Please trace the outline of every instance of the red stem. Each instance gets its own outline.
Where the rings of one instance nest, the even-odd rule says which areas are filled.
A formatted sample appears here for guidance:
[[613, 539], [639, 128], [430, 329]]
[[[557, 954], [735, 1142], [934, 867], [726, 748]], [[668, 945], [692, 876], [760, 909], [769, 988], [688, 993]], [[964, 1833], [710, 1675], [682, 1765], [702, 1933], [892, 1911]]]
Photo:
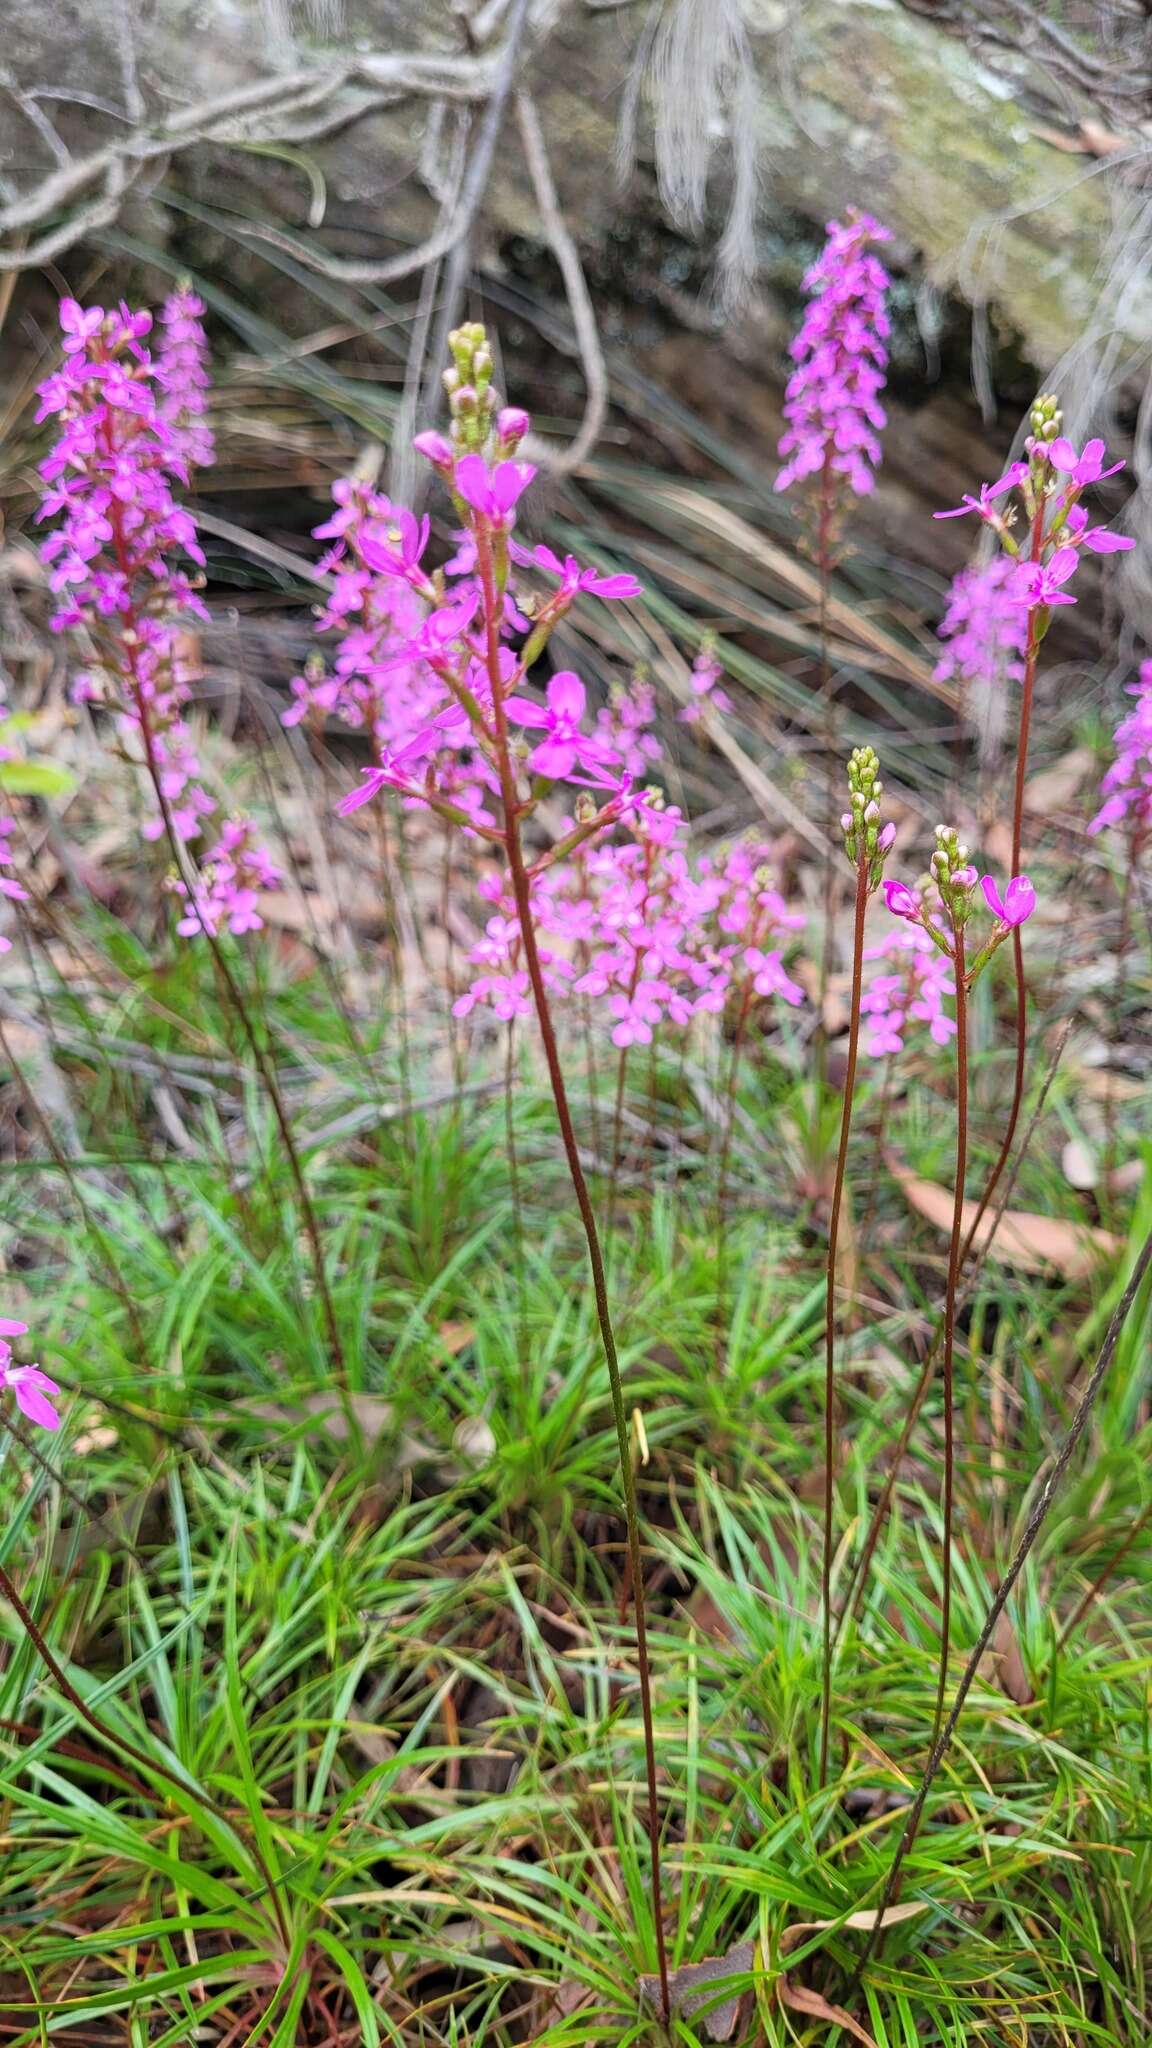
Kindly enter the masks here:
[[834, 1515], [836, 1267], [857, 1068], [861, 1016], [864, 926], [869, 892], [870, 859], [861, 833], [857, 864], [849, 1040], [836, 1171], [829, 1225], [826, 1279], [824, 1425], [824, 1511], [821, 1586], [823, 1629], [823, 1662], [819, 1772], [819, 1787], [826, 1785], [830, 1735], [832, 1635], [831, 1577]]
[[952, 1557], [954, 1510], [954, 1349], [957, 1295], [962, 1264], [963, 1211], [968, 1142], [968, 1072], [966, 968], [963, 924], [953, 922], [956, 1000], [957, 1098], [955, 1185], [944, 1315], [942, 1367], [944, 1417], [943, 1547], [941, 1609], [941, 1648], [932, 1742], [937, 1743], [943, 1719], [951, 1641]]
[[484, 597], [486, 656], [493, 703], [497, 763], [505, 821], [508, 865], [545, 1059], [568, 1168], [585, 1236], [598, 1322], [609, 1378], [626, 1518], [646, 1767], [653, 1920], [655, 1925], [663, 2020], [670, 2018], [671, 2002], [662, 1901], [657, 1773], [638, 1508], [625, 1402], [598, 1229], [580, 1158], [535, 934], [529, 877], [520, 836], [520, 810], [509, 746], [500, 667], [499, 607], [490, 537], [478, 519], [476, 526], [477, 564]]

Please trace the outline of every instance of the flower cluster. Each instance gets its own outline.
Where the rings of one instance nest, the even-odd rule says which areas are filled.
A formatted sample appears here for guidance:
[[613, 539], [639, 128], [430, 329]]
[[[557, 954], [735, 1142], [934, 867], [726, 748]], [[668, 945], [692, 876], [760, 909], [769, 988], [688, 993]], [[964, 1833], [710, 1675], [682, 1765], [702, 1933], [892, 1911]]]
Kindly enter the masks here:
[[938, 636], [946, 645], [933, 671], [937, 680], [995, 684], [1023, 680], [1027, 613], [1015, 596], [1013, 563], [1006, 555], [998, 555], [986, 563], [971, 565], [961, 570], [952, 582]]
[[1135, 708], [1120, 721], [1114, 732], [1115, 757], [1100, 783], [1104, 803], [1087, 828], [1093, 835], [1110, 828], [1124, 826], [1135, 838], [1142, 838], [1152, 827], [1152, 660], [1141, 664], [1139, 683], [1128, 686], [1128, 693], [1136, 699]]
[[143, 828], [146, 838], [196, 839], [216, 805], [207, 791], [186, 711], [199, 673], [193, 637], [173, 622], [176, 614], [207, 616], [184, 562], [204, 567], [193, 519], [174, 493], [188, 484], [188, 455], [207, 446], [193, 414], [203, 395], [203, 359], [191, 337], [199, 303], [179, 294], [180, 306], [170, 319], [168, 368], [156, 365], [144, 343], [153, 323], [147, 311], [84, 309], [68, 298], [62, 302], [63, 364], [40, 386], [38, 419], [57, 418], [60, 434], [40, 469], [45, 487], [39, 517], [59, 521], [41, 548], [59, 606], [51, 621], [54, 630], [86, 629], [93, 655], [73, 687], [76, 699], [95, 703], [113, 712], [126, 750], [145, 766], [156, 809]]
[[[1001, 587], [1009, 602], [1039, 615], [1042, 627], [1051, 609], [1078, 601], [1067, 587], [1084, 553], [1108, 554], [1131, 549], [1135, 542], [1103, 525], [1092, 525], [1080, 500], [1084, 490], [1123, 469], [1122, 461], [1105, 466], [1105, 443], [1097, 439], [1088, 441], [1080, 453], [1062, 432], [1062, 419], [1056, 397], [1045, 392], [1031, 408], [1025, 460], [1014, 462], [996, 482], [981, 487], [979, 499], [966, 494], [960, 505], [933, 515], [940, 520], [975, 512], [996, 535], [1011, 565]], [[1025, 543], [1014, 532], [1018, 502], [1026, 517]]]
[[0, 1317], [0, 1392], [11, 1390], [20, 1412], [29, 1420], [51, 1431], [59, 1430], [60, 1420], [48, 1397], [60, 1395], [60, 1387], [36, 1364], [22, 1365], [14, 1362], [10, 1338], [26, 1335], [28, 1327], [24, 1322]]
[[1013, 876], [1003, 894], [991, 874], [980, 878], [954, 828], [936, 827], [936, 844], [924, 886], [918, 889], [894, 878], [884, 881], [883, 892], [887, 910], [916, 928], [950, 961], [962, 959], [963, 934], [972, 912], [978, 878], [984, 901], [996, 920], [991, 932], [970, 964], [965, 962], [965, 986], [971, 985], [1003, 941], [1032, 915], [1037, 903], [1035, 888], [1027, 876]]
[[940, 953], [926, 932], [906, 922], [891, 929], [882, 940], [865, 950], [864, 959], [889, 962], [886, 970], [873, 976], [862, 997], [861, 1008], [868, 1021], [867, 1053], [874, 1058], [901, 1052], [911, 1022], [926, 1024], [934, 1044], [943, 1046], [954, 1036], [956, 1025], [944, 1008], [944, 997], [956, 993], [949, 960]]
[[886, 380], [888, 320], [884, 304], [889, 278], [869, 245], [889, 239], [889, 232], [866, 214], [828, 224], [826, 246], [803, 280], [811, 300], [790, 350], [796, 364], [787, 386], [783, 411], [789, 424], [778, 446], [785, 461], [775, 481], [778, 491], [826, 469], [846, 481], [853, 494], [866, 495], [873, 489], [873, 471], [880, 461], [879, 432], [886, 420], [878, 398]]
[[260, 907], [260, 893], [278, 888], [284, 877], [263, 848], [255, 843], [255, 829], [252, 820], [240, 815], [225, 821], [219, 840], [205, 855], [196, 885], [192, 892], [181, 879], [172, 884], [187, 906], [176, 927], [181, 936], [215, 935], [223, 925], [236, 937], [264, 928]]
[[872, 893], [881, 883], [884, 863], [894, 843], [896, 830], [894, 823], [882, 824], [881, 809], [883, 786], [879, 773], [879, 760], [871, 746], [854, 748], [848, 764], [849, 809], [840, 817], [846, 855], [854, 870], [863, 858], [867, 863], [867, 890]]
[[682, 723], [694, 724], [699, 721], [706, 706], [720, 713], [726, 713], [732, 710], [732, 701], [721, 686], [723, 670], [712, 645], [706, 642], [697, 654], [689, 678], [690, 700], [677, 715]]
[[171, 433], [172, 443], [189, 470], [210, 466], [215, 460], [215, 442], [208, 420], [207, 404], [210, 387], [209, 352], [203, 324], [205, 308], [202, 300], [185, 284], [167, 298], [161, 312], [161, 332], [157, 353], [157, 373], [161, 389], [160, 409]]

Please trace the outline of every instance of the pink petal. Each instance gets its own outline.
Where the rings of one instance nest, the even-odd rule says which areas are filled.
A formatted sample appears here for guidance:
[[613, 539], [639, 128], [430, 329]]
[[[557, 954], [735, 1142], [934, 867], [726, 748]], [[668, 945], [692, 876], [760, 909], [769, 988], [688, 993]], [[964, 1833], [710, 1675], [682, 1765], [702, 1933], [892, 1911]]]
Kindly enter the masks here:
[[489, 474], [482, 457], [474, 452], [461, 458], [456, 464], [454, 482], [456, 491], [473, 509], [483, 512], [488, 508], [490, 496]]
[[549, 707], [555, 715], [571, 719], [575, 723], [579, 723], [584, 714], [586, 702], [586, 689], [580, 677], [575, 672], [563, 671], [553, 675], [547, 686], [547, 696]]
[[1063, 472], [1072, 473], [1078, 468], [1080, 459], [1072, 443], [1065, 437], [1060, 437], [1049, 445], [1047, 449], [1048, 458], [1052, 465]]
[[5, 1318], [0, 1318], [0, 1334], [4, 1337], [17, 1336], [26, 1334], [29, 1326], [22, 1322]]
[[535, 773], [553, 780], [563, 780], [570, 774], [576, 759], [576, 749], [572, 743], [549, 739], [534, 750], [528, 758], [528, 766]]
[[536, 728], [547, 727], [550, 722], [548, 713], [545, 708], [529, 700], [517, 697], [509, 697], [505, 702], [505, 709], [517, 723]]
[[1031, 915], [1036, 905], [1036, 890], [1027, 876], [1017, 876], [1010, 881], [1005, 895], [1004, 916], [1013, 925], [1020, 925]]
[[1006, 922], [1006, 913], [1005, 906], [993, 877], [986, 874], [981, 881], [981, 887], [987, 903], [993, 914]]

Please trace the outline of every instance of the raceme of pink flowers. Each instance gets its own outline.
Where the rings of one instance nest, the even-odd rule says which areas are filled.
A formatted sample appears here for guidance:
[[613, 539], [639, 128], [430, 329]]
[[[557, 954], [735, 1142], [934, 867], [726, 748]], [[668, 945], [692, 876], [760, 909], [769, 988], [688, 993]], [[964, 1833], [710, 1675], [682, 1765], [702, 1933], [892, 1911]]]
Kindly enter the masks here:
[[1119, 721], [1113, 736], [1115, 757], [1101, 781], [1101, 794], [1105, 800], [1087, 828], [1095, 835], [1106, 829], [1123, 826], [1140, 837], [1152, 827], [1152, 659], [1141, 664], [1139, 682], [1128, 687], [1128, 693], [1136, 699], [1134, 708]]
[[[1011, 644], [1005, 605], [1021, 606], [1025, 614], [1073, 604], [1078, 600], [1070, 585], [1084, 553], [1106, 555], [1131, 550], [1135, 541], [1103, 525], [1093, 525], [1080, 499], [1083, 491], [1124, 468], [1121, 460], [1105, 467], [1104, 442], [1089, 440], [1080, 454], [1065, 436], [1046, 441], [1033, 436], [1028, 443], [1028, 461], [1015, 461], [995, 483], [981, 486], [978, 498], [966, 493], [959, 505], [933, 514], [939, 520], [975, 513], [996, 535], [1005, 553], [995, 582], [987, 582], [988, 570], [964, 572], [973, 581], [954, 585], [943, 634], [960, 636], [960, 647], [950, 668], [946, 655], [937, 673], [987, 673], [994, 647]], [[1021, 502], [1025, 521], [1019, 527], [1016, 520], [1016, 496]], [[972, 672], [963, 667], [966, 658], [984, 662]], [[983, 621], [978, 607], [986, 596], [989, 619]]]
[[939, 636], [946, 645], [933, 671], [936, 679], [945, 682], [955, 677], [965, 683], [999, 683], [1023, 680], [1027, 614], [1016, 600], [1013, 587], [1014, 565], [1002, 554], [983, 564], [970, 565], [957, 574], [949, 591]]
[[843, 223], [829, 222], [825, 248], [803, 281], [811, 300], [790, 351], [797, 365], [788, 381], [783, 409], [788, 425], [778, 446], [784, 464], [775, 481], [778, 491], [827, 468], [857, 495], [869, 494], [880, 459], [879, 433], [886, 419], [878, 397], [886, 381], [888, 321], [884, 300], [890, 279], [869, 245], [889, 239], [889, 231], [864, 214]]
[[185, 715], [200, 674], [179, 620], [207, 616], [186, 565], [205, 565], [194, 522], [178, 495], [189, 485], [189, 463], [211, 460], [211, 441], [204, 424], [207, 360], [198, 298], [181, 291], [167, 302], [158, 361], [150, 355], [151, 314], [126, 307], [84, 309], [68, 298], [60, 306], [63, 362], [40, 386], [38, 419], [58, 421], [59, 434], [40, 471], [45, 486], [39, 518], [56, 522], [40, 550], [59, 606], [50, 623], [59, 632], [76, 630], [86, 634], [91, 654], [75, 683], [73, 695], [112, 713], [126, 751], [145, 765], [156, 808], [142, 830], [153, 841], [170, 829], [178, 841], [194, 841], [217, 806], [205, 787], [194, 735]]

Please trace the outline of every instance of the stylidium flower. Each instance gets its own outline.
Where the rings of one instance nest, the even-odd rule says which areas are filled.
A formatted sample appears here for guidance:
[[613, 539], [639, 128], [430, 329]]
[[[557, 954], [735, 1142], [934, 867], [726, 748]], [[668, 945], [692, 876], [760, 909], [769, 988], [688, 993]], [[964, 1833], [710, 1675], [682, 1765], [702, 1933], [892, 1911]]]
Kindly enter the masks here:
[[1048, 459], [1052, 466], [1069, 477], [1072, 484], [1078, 487], [1096, 483], [1124, 468], [1122, 459], [1104, 469], [1105, 445], [1103, 439], [1091, 439], [1085, 444], [1082, 454], [1077, 455], [1074, 445], [1065, 437], [1060, 437], [1046, 447]]
[[1085, 548], [1093, 553], [1106, 554], [1129, 550], [1135, 546], [1134, 538], [1117, 534], [1106, 526], [1088, 527], [1088, 514], [1082, 506], [1076, 505], [1069, 510], [1065, 524], [1069, 538], [1074, 545]]
[[580, 592], [589, 592], [608, 600], [636, 598], [641, 595], [643, 586], [633, 575], [622, 572], [605, 576], [592, 567], [582, 568], [570, 554], [562, 560], [546, 545], [541, 544], [530, 550], [513, 543], [511, 549], [513, 559], [523, 566], [538, 566], [561, 580], [561, 596], [569, 599]]
[[878, 398], [886, 380], [888, 320], [884, 301], [890, 279], [869, 245], [889, 239], [887, 230], [867, 215], [828, 224], [826, 246], [803, 280], [811, 299], [790, 351], [797, 365], [788, 381], [783, 409], [788, 425], [778, 447], [785, 464], [775, 480], [778, 491], [828, 468], [858, 496], [871, 492], [880, 455], [879, 432], [886, 420]]
[[989, 908], [1008, 927], [1018, 927], [1030, 917], [1036, 906], [1036, 890], [1027, 876], [1016, 876], [1011, 879], [1002, 897], [996, 883], [991, 875], [981, 877], [981, 888]]
[[[11, 1390], [22, 1414], [29, 1420], [53, 1432], [61, 1427], [60, 1419], [47, 1397], [60, 1395], [60, 1388], [36, 1364], [20, 1365], [13, 1362], [11, 1347], [6, 1341], [0, 1341], [0, 1390]], [[0, 1327], [14, 1335], [25, 1334], [27, 1326], [21, 1323], [3, 1320]]]
[[886, 879], [882, 885], [885, 903], [889, 911], [896, 916], [915, 920], [919, 918], [920, 910], [920, 900], [917, 892], [904, 883], [894, 879]]
[[461, 457], [455, 464], [454, 485], [459, 496], [475, 511], [488, 520], [493, 527], [501, 530], [511, 526], [515, 505], [536, 474], [535, 465], [509, 460], [498, 462], [491, 469], [480, 454], [470, 453]]
[[599, 767], [605, 759], [604, 744], [598, 737], [582, 734], [579, 727], [586, 708], [586, 691], [582, 681], [575, 673], [564, 671], [553, 674], [547, 686], [545, 707], [518, 697], [506, 699], [506, 710], [517, 723], [546, 731], [548, 735], [528, 756], [528, 765], [533, 773], [553, 779], [566, 779], [577, 765], [587, 768]]
[[1076, 547], [1066, 546], [1057, 549], [1048, 562], [1043, 564], [1019, 564], [1015, 572], [1012, 587], [1013, 601], [1031, 608], [1073, 604], [1077, 602], [1076, 597], [1062, 588], [1076, 569], [1078, 558]]
[[987, 520], [995, 520], [1000, 516], [993, 510], [992, 501], [1019, 484], [1028, 473], [1028, 464], [1017, 462], [1012, 464], [1002, 477], [991, 485], [981, 485], [979, 499], [965, 493], [959, 506], [933, 513], [935, 519], [953, 518], [974, 512]]

